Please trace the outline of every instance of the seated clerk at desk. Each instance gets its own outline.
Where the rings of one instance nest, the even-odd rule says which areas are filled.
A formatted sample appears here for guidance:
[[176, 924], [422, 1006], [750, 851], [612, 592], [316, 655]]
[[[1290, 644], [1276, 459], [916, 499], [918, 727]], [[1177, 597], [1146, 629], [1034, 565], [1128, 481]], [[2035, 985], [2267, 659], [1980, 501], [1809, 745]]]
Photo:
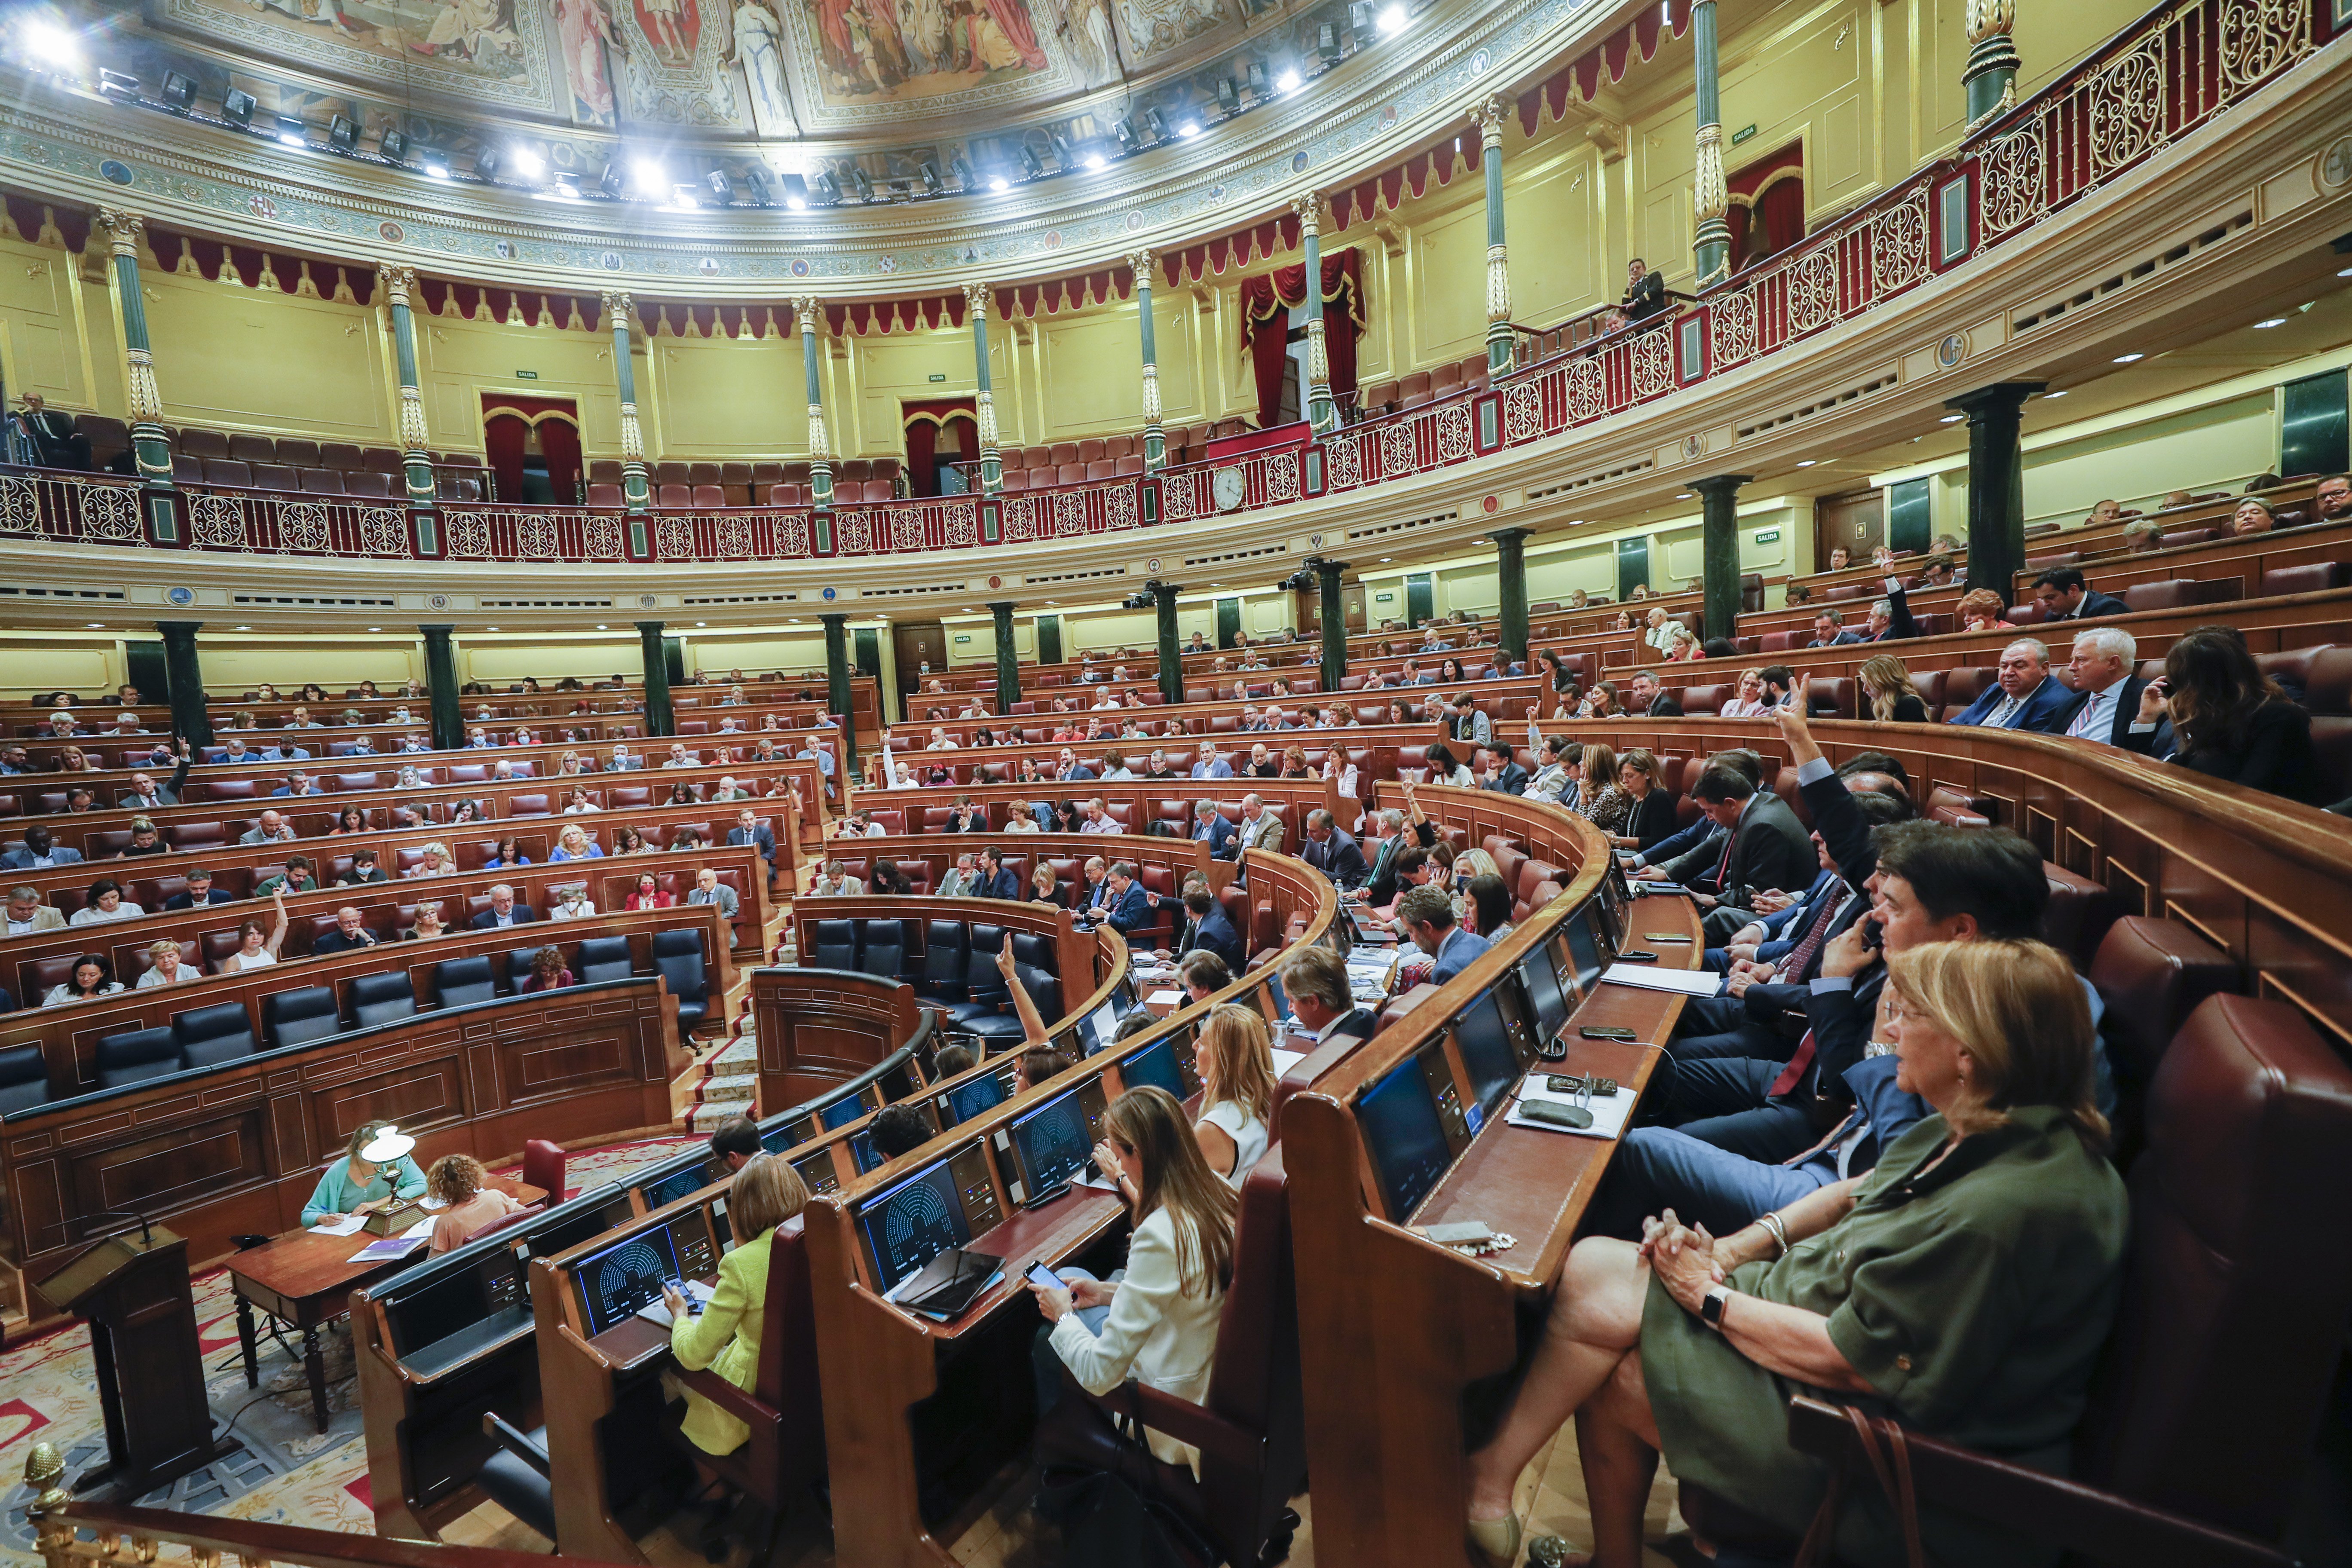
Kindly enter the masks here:
[[[762, 1152], [745, 1164], [730, 1184], [726, 1211], [737, 1245], [719, 1260], [716, 1289], [698, 1315], [674, 1283], [664, 1284], [664, 1301], [672, 1318], [672, 1351], [679, 1364], [691, 1370], [708, 1369], [747, 1392], [757, 1380], [773, 1232], [804, 1209], [810, 1196], [801, 1178], [782, 1157]], [[688, 1408], [680, 1430], [704, 1454], [725, 1455], [742, 1446], [751, 1434], [745, 1424], [690, 1389], [683, 1391]], [[713, 1478], [698, 1465], [704, 1481]]]
[[390, 1122], [371, 1121], [352, 1133], [345, 1153], [328, 1168], [303, 1210], [300, 1223], [309, 1228], [338, 1215], [372, 1212], [387, 1206], [394, 1199], [420, 1197], [426, 1190], [426, 1178], [410, 1156], [415, 1142]]
[[720, 1123], [710, 1135], [709, 1145], [714, 1161], [723, 1163], [729, 1173], [739, 1172], [762, 1152], [757, 1123], [751, 1117], [738, 1114]]
[[[1079, 1268], [1058, 1268], [1065, 1289], [1027, 1285], [1052, 1330], [1039, 1338], [1035, 1356], [1041, 1414], [1061, 1402], [1065, 1367], [1089, 1394], [1106, 1394], [1130, 1376], [1179, 1399], [1198, 1402], [1207, 1392], [1223, 1295], [1231, 1280], [1238, 1197], [1203, 1158], [1177, 1101], [1163, 1089], [1147, 1085], [1123, 1093], [1104, 1115], [1105, 1140], [1096, 1148], [1097, 1165], [1129, 1194], [1131, 1233], [1127, 1270], [1108, 1281], [1097, 1281]], [[1197, 1467], [1197, 1450], [1157, 1431], [1146, 1432], [1151, 1450], [1163, 1462]]]
[[429, 1252], [437, 1255], [463, 1245], [488, 1225], [526, 1206], [508, 1194], [487, 1185], [487, 1173], [479, 1162], [464, 1154], [450, 1154], [438, 1159], [426, 1176], [426, 1195], [447, 1205], [436, 1216], [430, 1237]]
[[[1521, 1531], [1510, 1500], [1523, 1468], [1575, 1414], [1593, 1523], [1591, 1563], [1612, 1568], [1641, 1562], [1643, 1510], [1658, 1458], [1733, 1506], [1794, 1533], [1804, 1530], [1829, 1480], [1824, 1465], [1789, 1447], [1785, 1410], [1792, 1392], [1868, 1395], [1907, 1428], [2038, 1468], [2061, 1469], [2116, 1306], [2129, 1215], [2124, 1186], [2105, 1155], [2108, 1125], [2093, 1102], [2095, 1032], [2080, 984], [2065, 957], [2039, 942], [1935, 942], [1890, 955], [1888, 1026], [1902, 1091], [1918, 1095], [1933, 1111], [1888, 1146], [1871, 1175], [1826, 1186], [1719, 1240], [1663, 1211], [1640, 1243], [1588, 1236], [1570, 1250], [1537, 1354], [1491, 1442], [1468, 1458], [1468, 1535], [1479, 1561], [1515, 1563]], [[1930, 1560], [1948, 1565], [2040, 1563], [2056, 1559], [1991, 1524], [1924, 1510], [1919, 1522]], [[1903, 1537], [1876, 1496], [1850, 1498], [1838, 1531], [1842, 1560], [1902, 1561]]]

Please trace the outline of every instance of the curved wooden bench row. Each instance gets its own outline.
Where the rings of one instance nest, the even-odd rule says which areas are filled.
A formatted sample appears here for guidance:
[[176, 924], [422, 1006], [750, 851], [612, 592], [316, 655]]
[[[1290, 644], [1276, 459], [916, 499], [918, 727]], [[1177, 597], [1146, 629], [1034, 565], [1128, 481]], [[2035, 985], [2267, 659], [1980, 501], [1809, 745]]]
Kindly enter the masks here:
[[[756, 961], [763, 941], [767, 869], [754, 847], [719, 847], [709, 851], [561, 863], [431, 879], [404, 879], [347, 888], [328, 886], [287, 899], [289, 930], [278, 954], [281, 963], [308, 963], [315, 941], [336, 929], [338, 910], [352, 906], [382, 943], [399, 944], [421, 904], [439, 904], [446, 923], [459, 931], [489, 908], [489, 889], [503, 884], [541, 918], [524, 928], [534, 931], [543, 922], [552, 941], [596, 934], [593, 921], [549, 921], [564, 888], [585, 883], [589, 903], [601, 911], [622, 912], [641, 871], [652, 871], [682, 905], [698, 869], [709, 866], [739, 896], [730, 950]], [[205, 1005], [225, 978], [213, 971], [238, 945], [241, 922], [257, 919], [267, 931], [275, 916], [267, 901], [242, 900], [168, 913], [152, 905], [143, 918], [79, 927], [0, 941], [0, 980], [26, 1008], [37, 1007], [50, 987], [67, 980], [78, 955], [93, 952], [108, 957], [114, 977], [129, 987], [151, 966], [146, 951], [159, 940], [178, 943], [184, 962], [206, 976], [171, 988], [184, 1006]]]
[[[0, 1123], [0, 1174], [6, 1182], [5, 1266], [37, 1329], [57, 1316], [22, 1280], [69, 1255], [85, 1233], [85, 1217], [128, 1205], [186, 1237], [191, 1258], [200, 1266], [230, 1252], [236, 1233], [276, 1234], [294, 1226], [322, 1168], [363, 1121], [390, 1118], [419, 1136], [418, 1161], [462, 1152], [493, 1163], [515, 1159], [529, 1138], [578, 1143], [669, 1127], [669, 1077], [680, 1064], [674, 1001], [649, 965], [637, 978], [418, 1014], [411, 1019], [43, 1107]], [[410, 973], [426, 989], [434, 962], [513, 945], [509, 931], [487, 939], [454, 939], [415, 954]], [[659, 918], [627, 917], [633, 946], [659, 930], [701, 929], [715, 946], [714, 923], [665, 910]], [[66, 1054], [93, 1037], [53, 1012], [40, 1044]], [[331, 961], [343, 975], [387, 969], [382, 953]], [[153, 1005], [116, 1018], [118, 1028], [164, 1023], [172, 1008]], [[236, 984], [257, 1011], [257, 999], [272, 970]], [[322, 983], [317, 972], [299, 974], [303, 984]]]
[[[559, 691], [551, 679], [539, 692], [526, 693], [503, 683], [492, 692], [460, 691], [460, 700], [469, 710], [481, 703], [506, 710], [551, 703], [643, 701], [644, 683], [641, 677], [627, 677], [618, 686], [605, 682]], [[747, 699], [754, 702], [809, 701], [820, 707], [824, 699], [797, 699], [796, 692], [812, 687], [822, 691], [827, 677], [822, 669], [780, 679], [748, 679], [742, 682]], [[236, 693], [215, 691], [206, 693], [207, 709], [274, 710], [305, 702], [298, 685], [280, 689], [277, 697], [263, 698], [258, 691]], [[343, 688], [333, 688], [325, 698], [315, 701], [372, 712], [391, 710], [404, 701], [413, 707], [430, 700], [424, 692], [406, 698], [382, 689], [400, 682], [378, 681], [379, 696], [346, 696]], [[673, 707], [717, 706], [734, 682], [718, 679], [678, 683], [670, 687]], [[77, 693], [76, 711], [108, 708], [112, 693]], [[169, 704], [150, 701], [132, 706], [131, 711], [169, 716]], [[851, 671], [852, 690], [873, 690], [877, 678]], [[29, 694], [16, 700], [32, 707]], [[118, 703], [108, 711], [122, 710]]]
[[[527, 745], [404, 752], [397, 751], [399, 733], [370, 736], [380, 751], [374, 756], [328, 755], [326, 742], [352, 739], [352, 731], [288, 731], [314, 754], [310, 761], [268, 762], [255, 754], [237, 762], [196, 760], [184, 784], [184, 800], [197, 801], [216, 780], [268, 782], [265, 795], [295, 768], [307, 772], [328, 791], [337, 787], [323, 782], [341, 773], [396, 771], [404, 765], [415, 766], [421, 775], [449, 781], [475, 776], [451, 770], [479, 768], [484, 778], [498, 762], [506, 762], [539, 779], [598, 775], [611, 753], [612, 740], [576, 743], [551, 737]], [[62, 808], [62, 793], [75, 784], [88, 784], [109, 806], [127, 789], [132, 771], [146, 771], [160, 784], [167, 784], [174, 763], [122, 759], [147, 744], [163, 744], [169, 737], [134, 738], [126, 742], [38, 742], [25, 743], [41, 773], [0, 776], [0, 814], [13, 809], [26, 814]], [[757, 732], [728, 739], [723, 749], [709, 736], [676, 737], [688, 749], [719, 766], [723, 760], [744, 763], [763, 736]], [[837, 764], [843, 760], [844, 744], [837, 728], [764, 732], [774, 747], [789, 755], [805, 740], [830, 736]], [[68, 773], [46, 766], [72, 743], [107, 764], [92, 771]], [[567, 750], [595, 764], [590, 774], [564, 775], [558, 771]], [[670, 739], [642, 744], [631, 734], [633, 753], [667, 756]], [[38, 805], [33, 798], [47, 792], [61, 796], [56, 805]], [[256, 754], [268, 738], [246, 742]], [[661, 772], [656, 763], [637, 771]]]
[[[519, 779], [458, 784], [425, 790], [381, 787], [301, 797], [272, 797], [263, 790], [247, 802], [200, 801], [139, 813], [119, 808], [41, 817], [55, 845], [80, 849], [86, 859], [114, 856], [127, 843], [131, 821], [142, 815], [162, 828], [165, 844], [189, 848], [188, 824], [205, 824], [219, 829], [202, 840], [205, 850], [231, 844], [258, 823], [261, 812], [276, 809], [296, 827], [298, 850], [325, 837], [346, 805], [372, 809], [471, 801], [496, 823], [521, 820], [561, 832], [559, 780]], [[581, 780], [588, 788], [605, 790], [644, 788], [656, 801], [677, 782], [687, 782], [707, 795], [729, 773], [756, 797], [765, 796], [771, 779], [782, 778], [799, 785], [802, 800], [812, 815], [820, 810], [816, 763], [796, 761], [758, 764], [756, 769], [712, 766], [604, 774]], [[723, 812], [727, 805], [767, 806], [772, 814], [775, 804], [759, 799], [735, 803], [697, 802], [701, 812]], [[604, 814], [573, 818], [600, 839]], [[513, 814], [517, 803], [527, 808], [520, 820]], [[21, 842], [21, 825], [11, 842]]]
[[[734, 983], [734, 961], [714, 907], [698, 905], [617, 913], [592, 922], [531, 922], [524, 926], [459, 931], [433, 942], [395, 943], [291, 963], [281, 963], [183, 986], [130, 989], [89, 1002], [28, 1009], [0, 1017], [0, 1051], [37, 1045], [48, 1069], [50, 1104], [21, 1115], [48, 1114], [57, 1104], [99, 1092], [94, 1059], [101, 1038], [134, 1030], [168, 1026], [178, 1014], [231, 1004], [242, 1006], [256, 1041], [268, 1041], [264, 999], [275, 993], [325, 986], [341, 989], [351, 979], [399, 970], [409, 974], [420, 1008], [435, 1005], [435, 966], [452, 960], [491, 955], [495, 978], [508, 954], [553, 942], [570, 949], [584, 939], [626, 937], [639, 967], [651, 973], [650, 942], [655, 933], [677, 931], [702, 931], [709, 994], [719, 995]], [[14, 1129], [20, 1116], [12, 1113], [5, 1125]], [[512, 974], [509, 988], [524, 977]], [[12, 1222], [24, 1212], [11, 1209]]]
[[[1996, 823], [2021, 833], [2051, 861], [2108, 889], [2111, 916], [2137, 915], [2179, 921], [2196, 929], [2243, 967], [2247, 994], [2291, 1001], [2342, 1048], [2352, 1049], [2352, 821], [2108, 747], [2037, 734], [1954, 726], [1815, 721], [1812, 731], [1833, 760], [1869, 749], [1895, 756], [1912, 773], [1916, 799], [1940, 788], [1985, 806]], [[1649, 747], [1660, 754], [1702, 756], [1734, 745], [1753, 749], [1777, 767], [1789, 756], [1776, 726], [1767, 721], [1574, 721], [1555, 726], [1562, 735]]]
[[[2314, 523], [2243, 536], [2231, 534], [2225, 519], [2219, 532], [2208, 539], [2147, 551], [2121, 550], [2066, 563], [2083, 571], [2092, 589], [2121, 597], [2132, 587], [2174, 581], [2194, 581], [2220, 600], [2234, 601], [2266, 596], [2263, 583], [2268, 573], [2352, 561], [2352, 522]], [[1747, 613], [1738, 617], [1738, 634], [1743, 638], [1775, 633], [1813, 635], [1813, 618], [1823, 606], [1839, 610], [1848, 626], [1859, 626], [1871, 603], [1884, 595], [1885, 574], [1858, 584], [1865, 591], [1852, 598], [1826, 599], [1778, 610]], [[1906, 597], [1915, 616], [1952, 616], [1966, 588], [1912, 589]], [[2018, 572], [2005, 596], [2013, 606], [2030, 602], [2032, 585], [2043, 568], [2032, 565]], [[1906, 557], [1895, 574], [1906, 578], [1917, 572], [1920, 558]], [[1776, 650], [1774, 662], [1803, 650]]]
[[[69, 913], [82, 907], [89, 886], [100, 878], [112, 878], [129, 889], [129, 899], [152, 910], [185, 889], [184, 872], [198, 867], [214, 872], [216, 886], [245, 900], [260, 883], [283, 871], [289, 853], [309, 855], [322, 883], [331, 883], [349, 868], [356, 848], [374, 848], [387, 875], [406, 888], [419, 885], [401, 873], [418, 863], [425, 845], [438, 842], [449, 850], [462, 874], [480, 870], [494, 853], [499, 837], [512, 837], [535, 870], [544, 865], [565, 817], [506, 818], [473, 827], [430, 826], [339, 837], [320, 835], [288, 845], [219, 845], [155, 857], [91, 860], [45, 868], [0, 872], [0, 886], [31, 885], [46, 902]], [[654, 807], [609, 812], [591, 817], [599, 844], [609, 844], [619, 826], [635, 826], [652, 842], [663, 843], [680, 827], [694, 826], [708, 845], [724, 848], [724, 830], [734, 824], [707, 803], [701, 806]], [[750, 803], [776, 831], [780, 879], [787, 891], [801, 853], [786, 829], [789, 803], [766, 800]], [[763, 885], [743, 889], [762, 923], [772, 911], [768, 889]], [[636, 859], [608, 856], [560, 865], [628, 866]], [[659, 852], [650, 857], [668, 874], [683, 863]], [[0, 955], [13, 940], [0, 938]]]
[[[1079, 927], [1069, 911], [991, 900], [870, 895], [848, 898], [802, 898], [793, 907], [800, 965], [754, 970], [749, 1014], [759, 1040], [758, 1102], [764, 1110], [811, 1098], [873, 1064], [845, 1046], [837, 1017], [870, 1016], [877, 1002], [861, 987], [844, 986], [844, 970], [814, 963], [809, 935], [820, 921], [896, 921], [902, 930], [935, 921], [988, 924], [1043, 940], [1053, 957], [1051, 972], [1062, 980], [1063, 1014], [1045, 1019], [1050, 1034], [1059, 1033], [1102, 1004], [1127, 974], [1126, 945]], [[906, 985], [897, 985], [888, 1003], [894, 1011], [919, 1006], [919, 997]], [[877, 982], [905, 982], [908, 970], [903, 965], [889, 974], [870, 973]], [[919, 960], [919, 942], [907, 950], [910, 960]], [[865, 1041], [866, 1031], [851, 1030], [849, 1040]]]

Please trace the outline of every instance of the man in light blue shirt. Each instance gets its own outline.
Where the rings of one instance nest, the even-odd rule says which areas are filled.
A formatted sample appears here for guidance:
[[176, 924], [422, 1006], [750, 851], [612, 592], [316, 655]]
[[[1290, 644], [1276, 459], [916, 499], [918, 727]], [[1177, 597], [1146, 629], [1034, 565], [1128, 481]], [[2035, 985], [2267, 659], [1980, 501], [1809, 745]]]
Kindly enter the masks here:
[[2137, 720], [2146, 681], [2133, 673], [2137, 664], [2137, 642], [2130, 633], [2110, 626], [2082, 630], [2074, 640], [2069, 668], [2075, 696], [2058, 715], [2057, 732], [2074, 739], [2121, 746], [2131, 724]]
[[1431, 979], [1433, 984], [1444, 984], [1460, 973], [1471, 962], [1488, 950], [1488, 942], [1456, 924], [1450, 892], [1439, 886], [1424, 885], [1407, 890], [1396, 906], [1397, 927], [1434, 961]]
[[1213, 748], [1206, 748], [1192, 768], [1191, 776], [1196, 779], [1228, 779], [1234, 776], [1232, 767]]

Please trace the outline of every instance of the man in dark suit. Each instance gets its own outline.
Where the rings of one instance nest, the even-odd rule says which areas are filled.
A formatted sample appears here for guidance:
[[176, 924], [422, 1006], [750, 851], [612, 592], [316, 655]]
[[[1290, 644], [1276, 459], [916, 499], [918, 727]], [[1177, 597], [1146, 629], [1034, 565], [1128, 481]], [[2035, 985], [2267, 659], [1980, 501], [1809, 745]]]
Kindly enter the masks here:
[[1130, 935], [1153, 921], [1154, 913], [1149, 894], [1137, 879], [1136, 869], [1132, 863], [1122, 861], [1113, 865], [1108, 873], [1111, 896], [1105, 906], [1107, 922], [1124, 935]]
[[1818, 611], [1814, 618], [1816, 637], [1805, 646], [1816, 648], [1857, 644], [1864, 640], [1861, 636], [1843, 627], [1842, 613], [1833, 608], [1824, 607]]
[[1662, 689], [1654, 676], [1645, 670], [1633, 676], [1629, 683], [1629, 711], [1637, 717], [1681, 717], [1685, 714], [1678, 701]]
[[1296, 948], [1286, 960], [1279, 974], [1284, 996], [1300, 1025], [1313, 1033], [1318, 1046], [1340, 1037], [1368, 1039], [1378, 1024], [1373, 1013], [1355, 1005], [1344, 960], [1327, 947], [1318, 944]]
[[92, 467], [92, 453], [89, 437], [79, 430], [73, 416], [46, 409], [42, 395], [27, 393], [24, 397], [19, 424], [36, 449], [37, 461], [44, 467], [89, 471]]
[[378, 944], [381, 938], [364, 924], [361, 910], [355, 907], [346, 906], [336, 910], [337, 927], [313, 939], [311, 952], [314, 956], [339, 953]]
[[206, 907], [236, 901], [234, 895], [214, 885], [213, 874], [206, 868], [192, 868], [184, 874], [185, 890], [164, 900], [163, 907], [166, 911], [185, 910], [200, 906]]
[[[2119, 627], [2099, 626], [2084, 629], [2075, 635], [2069, 664], [2073, 696], [2060, 711], [2053, 732], [2122, 748], [2140, 709], [2142, 694], [2149, 683], [2136, 674], [2137, 639]], [[2169, 719], [2159, 721], [2158, 756], [2171, 749]]]
[[1239, 974], [1246, 966], [1243, 941], [1219, 900], [1206, 886], [1196, 882], [1188, 887], [1182, 901], [1192, 919], [1192, 932], [1178, 951], [1178, 955], [1198, 950], [1212, 952], [1223, 961], [1231, 973]]
[[1355, 839], [1338, 826], [1328, 810], [1317, 809], [1307, 814], [1306, 833], [1307, 840], [1300, 854], [1307, 863], [1341, 889], [1358, 886], [1370, 878], [1371, 870]]
[[149, 773], [142, 770], [132, 773], [130, 780], [131, 789], [117, 797], [118, 807], [138, 811], [151, 811], [159, 807], [180, 805], [179, 791], [184, 784], [191, 764], [191, 751], [186, 741], [174, 742], [177, 763], [168, 784], [159, 786]]
[[2049, 673], [2049, 647], [2036, 637], [2020, 637], [2003, 648], [1996, 685], [1983, 692], [1966, 710], [1946, 721], [1954, 724], [2053, 732], [2072, 694]]
[[1235, 859], [1239, 854], [1239, 829], [1231, 820], [1225, 817], [1212, 800], [1202, 799], [1196, 802], [1196, 817], [1190, 836], [1193, 840], [1209, 843], [1212, 858], [1221, 859]]
[[476, 914], [469, 922], [472, 929], [486, 930], [531, 922], [541, 918], [530, 907], [517, 900], [511, 887], [499, 883], [489, 889], [489, 907]]
[[980, 876], [973, 896], [1018, 901], [1024, 896], [1019, 875], [1002, 865], [1002, 850], [992, 845], [980, 850]]
[[1528, 781], [1527, 770], [1513, 759], [1513, 749], [1507, 741], [1498, 739], [1473, 756], [1472, 769], [1481, 789], [1513, 795], [1525, 795]]
[[1720, 900], [1746, 904], [1745, 892], [1757, 889], [1796, 890], [1809, 886], [1818, 864], [1809, 836], [1776, 794], [1757, 787], [1733, 768], [1718, 765], [1707, 768], [1691, 792], [1701, 811], [1726, 830], [1729, 838], [1714, 868], [1689, 881], [1703, 906]]
[[2042, 606], [2045, 622], [2097, 620], [2129, 614], [2128, 606], [2123, 599], [2089, 589], [2082, 571], [2070, 566], [2046, 570], [2036, 578], [2032, 590], [2034, 601]]
[[775, 870], [776, 846], [772, 829], [760, 824], [757, 814], [750, 808], [744, 808], [738, 813], [738, 826], [729, 830], [726, 842], [730, 846], [752, 845], [757, 847], [767, 865], [769, 877], [772, 879]]
[[1643, 258], [1633, 258], [1628, 266], [1628, 287], [1619, 304], [1628, 323], [1637, 323], [1667, 309], [1668, 305], [1661, 274], [1649, 268]]

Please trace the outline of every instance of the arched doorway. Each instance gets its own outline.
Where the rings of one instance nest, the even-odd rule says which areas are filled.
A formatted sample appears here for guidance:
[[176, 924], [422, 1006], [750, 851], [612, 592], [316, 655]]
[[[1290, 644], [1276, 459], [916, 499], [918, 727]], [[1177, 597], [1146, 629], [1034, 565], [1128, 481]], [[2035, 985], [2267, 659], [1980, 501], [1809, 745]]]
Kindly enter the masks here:
[[973, 400], [968, 397], [903, 404], [902, 416], [910, 495], [920, 497], [961, 493], [973, 488], [968, 478], [969, 468], [980, 457], [980, 444]]
[[487, 463], [493, 472], [499, 500], [513, 504], [572, 505], [583, 501], [580, 426], [575, 401], [568, 397], [541, 397], [487, 393], [481, 395]]

